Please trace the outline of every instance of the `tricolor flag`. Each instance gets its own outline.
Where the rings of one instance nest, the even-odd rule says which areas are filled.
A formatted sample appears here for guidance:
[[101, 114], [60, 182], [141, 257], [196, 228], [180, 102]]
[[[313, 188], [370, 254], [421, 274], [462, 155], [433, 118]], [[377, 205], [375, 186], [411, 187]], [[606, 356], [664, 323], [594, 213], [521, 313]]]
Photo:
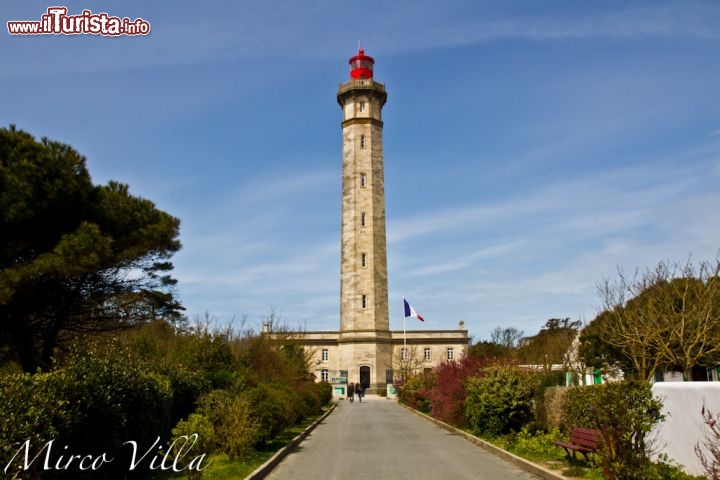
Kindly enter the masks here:
[[403, 299], [404, 303], [404, 313], [405, 317], [414, 317], [420, 320], [420, 321], [424, 321], [424, 318], [415, 311], [405, 299]]

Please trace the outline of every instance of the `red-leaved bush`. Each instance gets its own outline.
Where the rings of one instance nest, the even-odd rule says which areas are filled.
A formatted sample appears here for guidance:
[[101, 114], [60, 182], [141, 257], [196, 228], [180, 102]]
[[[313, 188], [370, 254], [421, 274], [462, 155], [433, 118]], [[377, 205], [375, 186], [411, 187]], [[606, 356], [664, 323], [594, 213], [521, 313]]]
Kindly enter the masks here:
[[694, 449], [707, 475], [708, 479], [715, 480], [720, 480], [720, 414], [713, 415], [713, 413], [706, 409], [704, 404], [701, 413], [705, 424], [707, 427], [704, 444], [697, 443]]
[[430, 414], [430, 408], [429, 393], [435, 382], [435, 377], [434, 372], [413, 375], [408, 378], [404, 384], [397, 384], [399, 391], [399, 401], [416, 410]]
[[466, 383], [468, 379], [479, 374], [488, 363], [487, 358], [472, 357], [468, 356], [459, 361], [450, 361], [441, 363], [434, 370], [435, 383], [429, 392], [430, 412], [433, 417], [457, 427], [465, 427], [467, 423], [465, 412], [465, 400], [467, 396]]

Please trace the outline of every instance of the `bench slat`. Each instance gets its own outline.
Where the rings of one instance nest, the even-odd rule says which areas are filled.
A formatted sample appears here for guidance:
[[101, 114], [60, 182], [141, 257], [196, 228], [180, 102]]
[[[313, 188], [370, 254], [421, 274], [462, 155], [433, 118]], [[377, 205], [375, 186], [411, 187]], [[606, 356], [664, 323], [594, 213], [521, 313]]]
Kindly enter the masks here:
[[585, 447], [570, 443], [565, 442], [555, 441], [554, 444], [555, 444], [562, 447], [571, 449], [571, 450], [591, 452], [595, 450], [596, 449]]
[[587, 458], [587, 454], [594, 452], [600, 447], [601, 439], [601, 433], [596, 430], [578, 427], [572, 430], [568, 441], [555, 441], [554, 444], [565, 449], [567, 455], [572, 451], [574, 457], [576, 451], [580, 452]]

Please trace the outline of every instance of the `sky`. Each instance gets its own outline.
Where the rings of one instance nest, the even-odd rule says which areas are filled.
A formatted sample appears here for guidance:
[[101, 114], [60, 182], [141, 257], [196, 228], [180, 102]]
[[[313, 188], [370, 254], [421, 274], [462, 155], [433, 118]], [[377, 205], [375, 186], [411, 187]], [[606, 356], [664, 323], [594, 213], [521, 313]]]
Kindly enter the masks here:
[[0, 124], [70, 144], [84, 155], [95, 184], [116, 180], [181, 220], [182, 250], [173, 257], [179, 297], [189, 318], [210, 318], [218, 325], [234, 324], [243, 318], [252, 326], [274, 313], [287, 326], [315, 330], [338, 330], [341, 202], [341, 112], [336, 100], [337, 86], [349, 79], [348, 59], [357, 52], [359, 40], [375, 61], [375, 80], [385, 84], [389, 98], [383, 110], [390, 328], [403, 329], [403, 295], [426, 320], [407, 319], [408, 330], [454, 329], [462, 319], [475, 341], [488, 339], [493, 328], [515, 327], [532, 336], [551, 318], [594, 319], [602, 302], [596, 286], [623, 271], [652, 268], [659, 262], [715, 261], [720, 244], [720, 1], [549, 1], [407, 0], [350, 2], [320, 1], [65, 1], [70, 16], [85, 10], [149, 22], [149, 35], [111, 37], [99, 35], [9, 35], [6, 21], [39, 20], [55, 2], [3, 1], [0, 40]]

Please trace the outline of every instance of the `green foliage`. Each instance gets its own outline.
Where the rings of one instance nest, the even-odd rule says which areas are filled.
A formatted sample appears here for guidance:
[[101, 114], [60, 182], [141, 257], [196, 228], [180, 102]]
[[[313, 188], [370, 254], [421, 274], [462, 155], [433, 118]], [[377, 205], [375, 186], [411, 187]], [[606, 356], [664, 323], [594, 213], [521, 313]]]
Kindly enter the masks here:
[[400, 386], [399, 391], [399, 401], [408, 406], [424, 413], [430, 413], [431, 407], [430, 396], [430, 392], [436, 381], [436, 375], [432, 374], [425, 374], [413, 375], [406, 379], [404, 385]]
[[466, 409], [467, 385], [468, 379], [476, 375], [487, 362], [487, 358], [465, 357], [461, 360], [444, 362], [433, 369], [434, 382], [429, 392], [429, 397], [432, 416], [447, 423], [463, 428], [467, 426]]
[[[518, 432], [486, 439], [493, 444], [516, 455], [538, 463], [550, 462], [555, 465], [560, 456], [565, 457], [561, 450], [553, 442], [557, 440], [566, 440], [567, 435], [556, 429], [545, 431], [540, 430], [532, 432], [525, 427]], [[635, 472], [634, 480], [702, 480], [706, 477], [698, 477], [687, 474], [678, 466], [664, 457], [655, 463], [647, 462]], [[596, 467], [592, 462], [578, 461], [571, 458], [568, 466], [562, 469], [563, 476], [571, 478], [583, 478], [595, 480], [607, 480], [608, 476], [604, 475], [601, 468]]]
[[[95, 351], [96, 344], [90, 344], [85, 352], [74, 352], [66, 357], [67, 365], [46, 374], [5, 377], [0, 387], [3, 400], [0, 410], [3, 443], [2, 454], [16, 452], [19, 445], [29, 439], [32, 450], [37, 452], [47, 442], [54, 440], [56, 445], [68, 445], [74, 451], [89, 455], [98, 456], [104, 453], [115, 460], [103, 466], [102, 474], [115, 478], [127, 469], [131, 451], [122, 444], [131, 440], [147, 449], [161, 436], [167, 437], [170, 431], [172, 395], [169, 379], [149, 370], [129, 351], [116, 344], [105, 345], [102, 352]], [[61, 478], [78, 478], [79, 471], [57, 472]], [[132, 474], [142, 475], [143, 465]]]
[[[0, 463], [4, 468], [22, 445], [28, 440], [33, 447], [42, 445], [58, 436], [57, 426], [72, 422], [71, 413], [68, 408], [68, 401], [58, 395], [57, 383], [47, 374], [39, 374], [32, 376], [28, 374], [15, 374], [0, 378], [0, 449]], [[13, 463], [20, 468], [20, 463]]]
[[129, 327], [159, 317], [176, 318], [181, 307], [173, 298], [171, 292], [174, 281], [168, 274], [173, 265], [166, 260], [179, 249], [179, 220], [157, 209], [150, 201], [130, 195], [127, 186], [114, 182], [104, 186], [93, 186], [83, 157], [70, 146], [44, 139], [38, 143], [30, 134], [12, 128], [0, 130], [0, 352], [19, 363], [26, 372], [49, 368], [57, 346], [66, 344], [81, 333], [106, 331]]
[[[216, 443], [215, 434], [212, 422], [208, 418], [201, 414], [193, 413], [185, 420], [181, 420], [172, 430], [172, 437], [173, 441], [169, 444], [171, 448], [169, 452], [173, 457], [182, 453], [188, 452], [187, 448], [191, 445], [188, 456], [195, 457], [205, 454], [205, 460], [199, 468], [187, 468], [189, 465], [183, 465], [179, 468], [186, 468], [185, 473], [185, 477], [189, 480], [199, 480], [202, 478], [204, 469], [207, 465], [207, 457], [214, 451]], [[177, 451], [172, 451], [172, 446], [176, 447]]]
[[215, 448], [216, 439], [212, 422], [206, 416], [197, 413], [193, 413], [185, 420], [181, 420], [171, 431], [173, 439], [183, 436], [189, 436], [195, 434], [199, 435], [194, 447], [195, 451], [202, 453], [212, 453]]
[[548, 387], [544, 393], [543, 404], [544, 420], [542, 423], [549, 429], [555, 429], [568, 432], [566, 416], [566, 409], [565, 405], [568, 388], [558, 386], [556, 387]]
[[272, 336], [268, 335], [261, 335], [250, 338], [245, 342], [244, 348], [239, 357], [239, 363], [250, 384], [258, 385], [262, 383], [288, 383], [296, 385], [310, 381], [313, 377], [309, 372], [309, 354], [299, 343], [293, 334], [286, 332], [273, 332]]
[[250, 451], [253, 444], [257, 442], [263, 433], [261, 424], [254, 416], [249, 402], [239, 394], [225, 390], [213, 390], [199, 399], [198, 412], [211, 421], [219, 449], [231, 459], [245, 457]]
[[492, 367], [485, 370], [483, 376], [472, 378], [468, 383], [467, 388], [466, 413], [469, 424], [476, 432], [493, 435], [498, 435], [518, 430], [533, 418], [532, 409], [536, 380], [529, 374], [513, 368], [501, 367]]
[[647, 462], [640, 470], [636, 478], [640, 480], [705, 480], [712, 477], [699, 476], [695, 476], [687, 473], [676, 463], [663, 456], [656, 462]]
[[650, 385], [642, 382], [624, 381], [591, 386], [571, 387], [566, 394], [566, 415], [568, 428], [581, 427], [592, 428], [602, 432], [602, 446], [601, 455], [603, 472], [611, 479], [636, 479], [649, 463], [648, 456], [650, 447], [646, 442], [645, 437], [658, 422], [662, 420], [661, 410], [662, 406], [661, 402], [653, 397]]
[[173, 422], [186, 417], [195, 410], [197, 402], [201, 395], [211, 390], [211, 384], [203, 374], [187, 365], [179, 365], [165, 364], [160, 367], [158, 371], [166, 377], [170, 382], [172, 393], [172, 403], [171, 418]]
[[195, 328], [191, 330], [182, 330], [178, 332], [178, 344], [176, 350], [171, 357], [174, 362], [186, 363], [204, 374], [216, 389], [230, 388], [236, 380], [236, 373], [238, 364], [237, 360], [233, 354], [229, 339], [224, 334]]
[[318, 383], [313, 383], [318, 392], [321, 403], [321, 407], [327, 405], [331, 402], [333, 394], [333, 390], [331, 384], [327, 382], [320, 382]]
[[102, 353], [94, 351], [92, 346], [88, 350], [70, 355], [64, 368], [53, 371], [49, 374], [57, 383], [61, 398], [66, 400], [72, 421], [58, 425], [60, 440], [85, 454], [100, 454], [107, 451], [116, 460], [102, 469], [110, 471], [117, 468], [125, 470], [130, 461], [130, 449], [121, 445], [130, 439], [147, 448], [160, 437], [168, 438], [171, 426], [172, 394], [170, 381], [165, 377], [147, 369], [132, 352], [116, 344], [104, 345]]
[[276, 384], [261, 384], [256, 387], [248, 390], [242, 395], [252, 407], [253, 415], [260, 420], [261, 434], [257, 441], [260, 445], [277, 436], [280, 432], [294, 424], [303, 417], [298, 394], [293, 389], [286, 385]]
[[538, 426], [542, 428], [546, 428], [551, 427], [552, 418], [555, 413], [553, 410], [548, 411], [548, 407], [553, 408], [546, 401], [546, 391], [558, 388], [565, 388], [560, 386], [565, 384], [565, 372], [559, 371], [536, 372], [537, 385], [534, 391], [534, 416]]
[[555, 364], [565, 364], [565, 356], [581, 325], [580, 321], [572, 321], [568, 318], [561, 319], [553, 318], [548, 320], [538, 333], [534, 336], [524, 339], [521, 345], [518, 349], [518, 356], [521, 362], [527, 364], [542, 365], [545, 370], [550, 370], [551, 366]]
[[509, 359], [514, 355], [514, 347], [508, 347], [488, 341], [480, 341], [471, 346], [468, 353], [470, 356], [495, 360]]
[[627, 376], [636, 378], [637, 374], [631, 360], [624, 355], [622, 349], [609, 343], [606, 339], [610, 338], [615, 327], [616, 318], [610, 311], [603, 311], [583, 329], [580, 335], [579, 356], [586, 365], [604, 373], [611, 373], [619, 368]]
[[522, 428], [521, 430], [498, 437], [492, 438], [492, 443], [521, 457], [535, 461], [553, 459], [557, 457], [557, 446], [553, 444], [554, 441], [563, 439], [563, 435], [557, 430], [541, 431], [539, 430], [532, 432], [526, 428]]

